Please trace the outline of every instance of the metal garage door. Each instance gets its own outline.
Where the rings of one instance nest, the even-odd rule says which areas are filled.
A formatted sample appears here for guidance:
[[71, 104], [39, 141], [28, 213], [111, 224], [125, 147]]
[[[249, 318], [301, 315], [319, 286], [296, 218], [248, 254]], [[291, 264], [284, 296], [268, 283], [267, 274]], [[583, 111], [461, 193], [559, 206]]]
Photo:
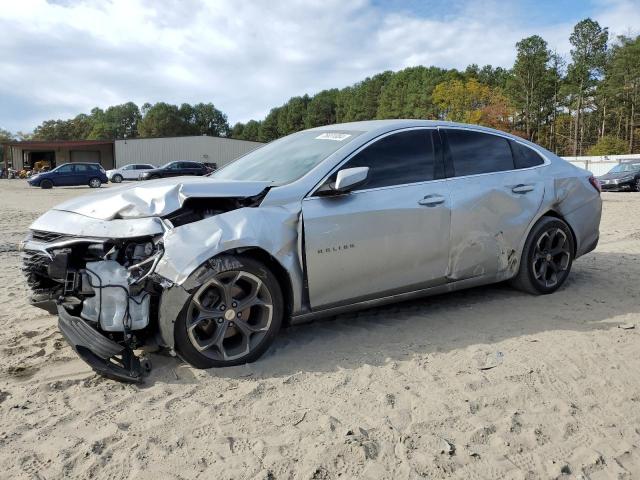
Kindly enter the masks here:
[[70, 156], [71, 162], [83, 162], [100, 163], [100, 151], [86, 151], [78, 150], [76, 151], [71, 151]]

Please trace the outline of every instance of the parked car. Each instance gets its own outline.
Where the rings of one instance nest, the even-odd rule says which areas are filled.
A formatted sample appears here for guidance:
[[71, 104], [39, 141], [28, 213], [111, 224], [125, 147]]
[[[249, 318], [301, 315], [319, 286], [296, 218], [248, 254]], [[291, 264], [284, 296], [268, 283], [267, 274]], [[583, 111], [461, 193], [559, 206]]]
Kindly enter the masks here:
[[30, 177], [27, 181], [32, 186], [40, 187], [44, 189], [49, 189], [55, 186], [71, 186], [88, 185], [93, 188], [99, 188], [104, 183], [108, 183], [108, 179], [105, 171], [100, 164], [94, 163], [67, 163], [59, 166], [50, 171], [39, 173]]
[[633, 191], [640, 192], [640, 159], [633, 161], [627, 161], [619, 164], [614, 167], [608, 172], [598, 178], [603, 190], [610, 191]]
[[156, 167], [150, 164], [129, 164], [131, 165], [126, 165], [117, 169], [107, 170], [106, 174], [109, 180], [114, 183], [120, 183], [124, 180], [138, 180], [141, 173], [155, 169]]
[[201, 176], [210, 173], [210, 170], [204, 165], [202, 163], [190, 161], [174, 161], [168, 163], [161, 167], [141, 173], [139, 178], [142, 180], [147, 180], [170, 177], [190, 175]]
[[601, 207], [599, 185], [590, 173], [519, 137], [483, 127], [435, 121], [387, 120], [325, 126], [289, 135], [249, 153], [208, 177], [161, 180], [67, 201], [36, 219], [23, 246], [27, 278], [34, 291], [33, 303], [58, 314], [60, 330], [79, 355], [100, 373], [120, 380], [139, 381], [143, 371], [132, 351], [148, 343], [166, 347], [197, 368], [223, 367], [253, 361], [266, 351], [283, 324], [304, 322], [320, 317], [417, 297], [509, 280], [515, 287], [532, 294], [551, 294], [563, 285], [575, 259], [593, 250], [598, 242]]

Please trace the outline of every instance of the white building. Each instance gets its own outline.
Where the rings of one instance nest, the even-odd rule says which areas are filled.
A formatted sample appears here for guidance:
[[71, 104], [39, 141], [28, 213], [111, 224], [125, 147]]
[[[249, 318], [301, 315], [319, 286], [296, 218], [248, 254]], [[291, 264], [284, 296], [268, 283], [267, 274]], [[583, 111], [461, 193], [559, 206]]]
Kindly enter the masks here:
[[217, 137], [203, 136], [187, 136], [185, 137], [174, 137], [116, 140], [114, 147], [116, 169], [131, 163], [146, 163], [158, 166], [177, 160], [196, 161], [208, 164], [216, 164], [218, 169], [235, 159], [263, 145], [262, 143]]

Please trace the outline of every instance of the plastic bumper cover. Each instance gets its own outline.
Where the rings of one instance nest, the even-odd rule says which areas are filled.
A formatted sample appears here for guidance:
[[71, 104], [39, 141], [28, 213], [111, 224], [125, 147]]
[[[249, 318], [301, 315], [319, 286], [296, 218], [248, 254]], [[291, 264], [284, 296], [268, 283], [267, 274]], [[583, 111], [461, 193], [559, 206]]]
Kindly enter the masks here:
[[81, 318], [69, 314], [64, 307], [58, 305], [59, 327], [60, 331], [70, 345], [76, 352], [96, 373], [115, 380], [130, 382], [140, 382], [145, 371], [137, 357], [133, 354], [132, 350], [109, 339], [88, 324]]

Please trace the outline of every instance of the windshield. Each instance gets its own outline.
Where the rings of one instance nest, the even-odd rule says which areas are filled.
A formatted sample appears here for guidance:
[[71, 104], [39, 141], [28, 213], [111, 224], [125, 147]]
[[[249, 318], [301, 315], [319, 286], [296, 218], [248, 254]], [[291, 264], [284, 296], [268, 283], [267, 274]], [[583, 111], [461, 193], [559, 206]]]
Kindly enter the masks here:
[[161, 167], [159, 167], [163, 169], [172, 168], [176, 168], [178, 163], [179, 162], [173, 161], [165, 164]]
[[624, 163], [617, 165], [610, 170], [609, 173], [613, 173], [634, 172], [640, 170], [640, 163], [636, 164]]
[[220, 179], [254, 181], [268, 181], [278, 185], [290, 183], [302, 177], [322, 161], [362, 133], [354, 131], [303, 131], [277, 140], [251, 152], [212, 174], [211, 177]]

